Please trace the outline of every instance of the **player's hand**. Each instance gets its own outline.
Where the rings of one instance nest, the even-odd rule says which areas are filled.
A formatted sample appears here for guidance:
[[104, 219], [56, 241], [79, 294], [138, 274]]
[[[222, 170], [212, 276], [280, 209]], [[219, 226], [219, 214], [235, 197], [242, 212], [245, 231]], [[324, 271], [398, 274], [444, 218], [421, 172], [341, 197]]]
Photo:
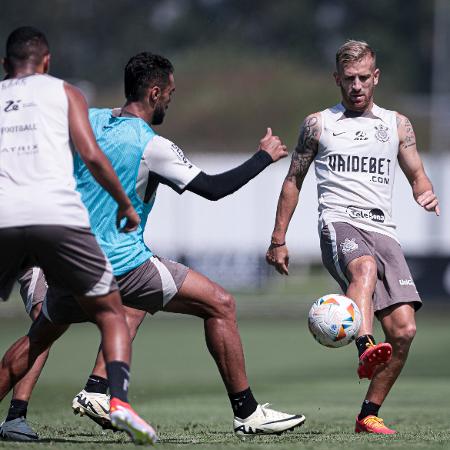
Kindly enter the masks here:
[[272, 136], [272, 128], [267, 128], [266, 134], [260, 141], [260, 150], [266, 151], [271, 157], [274, 162], [287, 156], [288, 154], [286, 146], [283, 144], [278, 136]]
[[417, 203], [425, 209], [426, 211], [431, 212], [435, 212], [436, 216], [440, 216], [440, 210], [439, 203], [437, 197], [434, 193], [433, 191], [429, 190], [420, 194], [416, 199]]
[[281, 245], [273, 243], [269, 246], [266, 256], [266, 260], [268, 264], [273, 265], [280, 274], [288, 275], [289, 255], [288, 249], [286, 245], [287, 244]]
[[136, 230], [140, 222], [140, 219], [133, 206], [131, 204], [124, 208], [119, 208], [117, 215], [116, 225], [120, 232], [130, 232]]

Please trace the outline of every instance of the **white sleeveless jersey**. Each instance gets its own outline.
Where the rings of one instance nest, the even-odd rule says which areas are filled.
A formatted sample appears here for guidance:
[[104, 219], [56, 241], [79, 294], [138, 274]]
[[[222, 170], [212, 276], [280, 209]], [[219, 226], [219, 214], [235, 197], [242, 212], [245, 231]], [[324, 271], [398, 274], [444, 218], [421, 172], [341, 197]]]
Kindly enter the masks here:
[[348, 118], [344, 116], [345, 109], [342, 103], [321, 112], [322, 127], [318, 150], [315, 160], [315, 169], [317, 181], [319, 208], [319, 229], [332, 222], [346, 222], [360, 228], [385, 234], [397, 240], [392, 215], [392, 197], [399, 142], [395, 112], [373, 105], [370, 117], [360, 117]]
[[0, 228], [33, 225], [58, 225], [88, 227], [89, 221], [87, 212], [75, 187], [73, 172], [73, 157], [70, 145], [68, 118], [68, 101], [62, 80], [46, 75], [36, 74], [28, 77], [0, 81]]

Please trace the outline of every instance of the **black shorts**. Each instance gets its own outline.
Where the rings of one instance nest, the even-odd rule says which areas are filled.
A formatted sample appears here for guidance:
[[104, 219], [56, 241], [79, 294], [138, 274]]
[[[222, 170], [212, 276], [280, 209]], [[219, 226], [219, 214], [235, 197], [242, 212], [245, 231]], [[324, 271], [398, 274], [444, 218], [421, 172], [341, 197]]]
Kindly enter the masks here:
[[105, 295], [118, 289], [112, 271], [111, 265], [102, 251], [89, 228], [70, 227], [54, 225], [31, 226], [4, 228], [0, 229], [0, 246], [1, 250], [0, 267], [0, 296], [2, 300], [7, 300], [11, 292], [14, 283], [23, 269], [32, 265], [36, 265], [42, 268], [49, 286], [48, 294], [57, 297], [63, 293], [69, 293], [74, 296], [81, 296], [92, 297]]

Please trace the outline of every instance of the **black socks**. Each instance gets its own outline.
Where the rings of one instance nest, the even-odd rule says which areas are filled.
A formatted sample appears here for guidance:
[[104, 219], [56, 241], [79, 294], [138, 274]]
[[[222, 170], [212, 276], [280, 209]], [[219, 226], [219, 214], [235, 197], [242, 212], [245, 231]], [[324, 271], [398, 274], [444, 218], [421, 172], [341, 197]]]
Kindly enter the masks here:
[[362, 355], [367, 348], [367, 344], [372, 343], [370, 344], [374, 344], [376, 343], [374, 337], [371, 335], [365, 335], [358, 337], [355, 342], [358, 350], [359, 357]]
[[128, 399], [127, 397], [128, 393], [129, 379], [129, 365], [124, 362], [120, 361], [113, 361], [106, 364], [106, 368], [109, 384], [109, 388], [111, 397], [117, 398], [123, 402], [128, 403]]
[[87, 392], [94, 393], [107, 394], [108, 386], [109, 386], [108, 381], [108, 380], [102, 377], [95, 375], [91, 374], [88, 379], [84, 389]]
[[258, 405], [249, 387], [244, 391], [233, 394], [228, 394], [234, 414], [237, 418], [244, 419], [251, 415], [256, 409]]
[[22, 417], [26, 418], [28, 402], [23, 400], [18, 400], [12, 399], [10, 404], [10, 408], [9, 408], [7, 417], [4, 421], [9, 421]]
[[381, 405], [380, 405], [373, 403], [368, 400], [364, 400], [363, 404], [362, 405], [361, 411], [358, 417], [358, 420], [361, 420], [369, 415], [378, 416], [379, 408], [380, 410]]

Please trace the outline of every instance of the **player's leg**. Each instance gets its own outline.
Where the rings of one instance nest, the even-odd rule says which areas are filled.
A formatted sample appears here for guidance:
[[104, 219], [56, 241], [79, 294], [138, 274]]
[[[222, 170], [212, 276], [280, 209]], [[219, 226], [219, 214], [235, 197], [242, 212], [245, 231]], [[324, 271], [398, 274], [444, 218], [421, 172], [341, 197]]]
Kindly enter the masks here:
[[278, 434], [303, 424], [305, 417], [300, 415], [287, 414], [270, 409], [265, 405], [259, 405], [255, 399], [250, 388], [246, 373], [244, 356], [236, 319], [235, 301], [231, 294], [218, 285], [199, 273], [189, 270], [177, 294], [164, 306], [163, 310], [168, 312], [194, 315], [203, 319], [207, 346], [216, 363], [228, 393], [235, 417], [234, 422], [234, 431], [240, 435], [265, 434]]
[[347, 296], [356, 303], [361, 312], [362, 319], [361, 326], [356, 339], [356, 345], [358, 350], [359, 362], [357, 372], [360, 378], [371, 378], [376, 366], [389, 360], [392, 350], [390, 344], [386, 343], [376, 344], [373, 335], [373, 296], [378, 278], [378, 271], [377, 262], [373, 253], [373, 247], [370, 234], [347, 223], [338, 222], [330, 224], [322, 230], [321, 239], [322, 258], [325, 266], [332, 276], [336, 279]]
[[[0, 434], [2, 438], [8, 440], [23, 441], [38, 440], [38, 436], [29, 425], [26, 419], [27, 418], [28, 406], [31, 395], [48, 357], [50, 349], [50, 347], [42, 352], [36, 359], [34, 363], [27, 373], [19, 382], [14, 385], [12, 397], [6, 419], [0, 426]], [[41, 303], [34, 307], [30, 313], [32, 320], [36, 320], [41, 310]]]
[[[111, 423], [109, 414], [110, 398], [108, 394], [108, 381], [105, 361], [100, 347], [95, 364], [90, 376], [88, 378], [85, 387], [75, 397], [72, 402], [72, 408], [75, 414], [85, 415], [94, 421], [104, 429], [114, 429]], [[127, 324], [130, 334], [132, 341], [147, 312], [124, 306]]]
[[22, 379], [28, 372], [38, 357], [43, 353], [49, 349], [53, 342], [61, 336], [67, 329], [69, 325], [56, 325], [52, 323], [41, 313], [37, 319], [31, 326], [29, 333], [18, 340], [11, 346], [5, 354], [0, 364], [0, 400], [2, 400], [18, 381]]
[[372, 335], [373, 331], [373, 319], [374, 315], [373, 302], [373, 296], [377, 280], [377, 267], [376, 262], [373, 256], [365, 255], [352, 260], [347, 266], [346, 272], [349, 283], [345, 295], [354, 300], [358, 307], [361, 313], [361, 325], [357, 337], [368, 335]]
[[[33, 227], [30, 239], [35, 250], [37, 263], [44, 270], [49, 286], [45, 305], [48, 313], [54, 323], [70, 323], [78, 320], [72, 314], [73, 310], [83, 320], [89, 319], [95, 322], [101, 333], [102, 344], [111, 395], [110, 412], [113, 425], [129, 434], [136, 443], [153, 443], [158, 439], [152, 427], [146, 423], [133, 411], [128, 402], [129, 369], [131, 353], [131, 342], [122, 304], [115, 279], [112, 273], [112, 267], [99, 247], [95, 238], [89, 229], [72, 227], [48, 226]], [[66, 301], [60, 290], [70, 293]]]
[[400, 373], [407, 357], [411, 343], [414, 337], [416, 328], [415, 319], [415, 310], [421, 307], [421, 301], [413, 281], [407, 264], [400, 246], [396, 241], [386, 236], [379, 235], [376, 239], [377, 257], [380, 261], [383, 268], [383, 277], [377, 284], [374, 297], [374, 305], [377, 316], [381, 323], [387, 340], [393, 347], [392, 359], [383, 367], [379, 368], [375, 373], [364, 401], [356, 425], [356, 431], [368, 431], [378, 433], [393, 433], [393, 430], [389, 430], [378, 417], [378, 411]]
[[[226, 388], [228, 392], [234, 393], [246, 390], [249, 386], [245, 368], [244, 356], [236, 319], [235, 301], [232, 295], [220, 286], [199, 273], [189, 270], [185, 280], [176, 296], [164, 306], [164, 311], [198, 316], [204, 320], [204, 328], [207, 347], [216, 362]], [[256, 408], [256, 402], [250, 407]]]
[[375, 371], [378, 366], [387, 362], [391, 358], [392, 350], [390, 343], [384, 342], [376, 344], [373, 334], [373, 318], [374, 314], [373, 297], [377, 281], [377, 265], [374, 257], [370, 256], [362, 256], [351, 261], [347, 267], [347, 275], [350, 282], [345, 295], [354, 300], [361, 312], [362, 318], [361, 326], [356, 339], [356, 343], [359, 357], [359, 363], [357, 372], [360, 378], [366, 378], [371, 379]]
[[412, 341], [415, 335], [416, 330], [414, 305], [408, 303], [401, 303], [392, 306], [381, 311], [378, 315], [386, 336], [386, 341], [392, 345], [393, 351], [392, 357], [386, 365], [378, 369], [373, 376], [360, 413], [357, 419], [356, 428], [357, 432], [368, 432], [388, 434], [392, 434], [396, 432], [386, 427], [383, 422], [378, 416], [380, 408], [398, 377], [406, 361]]
[[[20, 440], [25, 441], [38, 439], [38, 435], [32, 429], [26, 421], [28, 405], [32, 392], [48, 356], [50, 350], [45, 350], [37, 359], [29, 371], [14, 387], [11, 401], [7, 416], [4, 422], [0, 427], [0, 433], [4, 439], [11, 440]], [[18, 278], [20, 288], [20, 293], [27, 312], [32, 320], [35, 321], [39, 315], [46, 294], [47, 288], [44, 276], [42, 270], [36, 267], [31, 267], [21, 272]]]

